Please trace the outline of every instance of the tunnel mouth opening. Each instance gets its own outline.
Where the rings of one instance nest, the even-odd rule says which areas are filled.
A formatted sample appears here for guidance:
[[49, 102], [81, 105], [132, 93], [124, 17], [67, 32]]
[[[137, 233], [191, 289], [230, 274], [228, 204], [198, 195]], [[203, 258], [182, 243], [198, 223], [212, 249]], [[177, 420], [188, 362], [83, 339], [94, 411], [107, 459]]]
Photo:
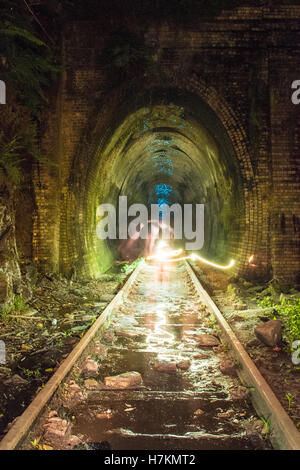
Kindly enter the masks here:
[[[140, 240], [136, 245], [133, 256], [128, 256], [122, 239], [112, 239], [99, 240], [96, 235], [96, 228], [100, 219], [96, 216], [97, 206], [110, 202], [118, 213], [118, 197], [127, 196], [128, 207], [134, 204], [142, 204], [149, 209], [152, 203], [168, 202], [172, 204], [204, 204], [204, 243], [200, 254], [220, 264], [227, 264], [230, 259], [236, 259], [236, 271], [250, 255], [240, 248], [247, 236], [243, 166], [237, 155], [235, 145], [217, 114], [208, 104], [195, 93], [180, 89], [155, 88], [137, 94], [134, 98], [130, 96], [115, 104], [114, 113], [105, 125], [107, 130], [105, 140], [99, 133], [104, 124], [99, 116], [92, 132], [93, 140], [87, 151], [87, 183], [84, 189], [83, 228], [78, 236], [84, 251], [81, 262], [92, 277], [108, 270], [115, 260], [126, 260], [143, 254], [144, 243]], [[156, 188], [166, 191], [170, 194], [156, 194]]]

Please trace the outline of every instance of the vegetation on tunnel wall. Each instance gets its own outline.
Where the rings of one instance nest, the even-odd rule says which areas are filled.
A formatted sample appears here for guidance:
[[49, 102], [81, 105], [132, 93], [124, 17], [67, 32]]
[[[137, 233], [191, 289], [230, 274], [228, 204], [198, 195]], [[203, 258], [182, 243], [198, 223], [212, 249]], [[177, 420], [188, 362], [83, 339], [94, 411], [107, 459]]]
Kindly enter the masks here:
[[[27, 299], [31, 296], [33, 285], [26, 271], [31, 262], [34, 198], [32, 187], [32, 163], [38, 160], [44, 163], [49, 163], [40, 150], [40, 139], [44, 113], [48, 103], [47, 99], [49, 87], [59, 71], [54, 59], [55, 52], [54, 45], [47, 36], [25, 2], [14, 0], [0, 0], [0, 79], [6, 84], [6, 104], [0, 106], [0, 304], [8, 306], [14, 303], [15, 297]], [[26, 266], [20, 263], [20, 256], [23, 261], [23, 247], [28, 256]], [[24, 248], [25, 240], [31, 248]]]
[[22, 167], [24, 160], [30, 157], [38, 158], [40, 156], [38, 147], [36, 123], [32, 120], [30, 115], [22, 105], [16, 103], [13, 105], [7, 105], [4, 110], [0, 110], [0, 184], [13, 185], [19, 184], [22, 178]]
[[8, 105], [0, 107], [0, 177], [2, 184], [5, 180], [9, 184], [16, 184], [20, 182], [22, 175], [22, 167], [25, 160], [33, 158], [44, 160], [39, 150], [38, 138], [42, 109], [47, 104], [46, 91], [60, 69], [54, 62], [54, 51], [42, 40], [38, 37], [37, 28], [34, 19], [21, 3], [14, 0], [4, 1], [0, 0], [0, 9], [2, 22], [0, 26], [0, 77], [7, 85]]
[[133, 82], [133, 87], [141, 79], [145, 78], [145, 76], [157, 73], [157, 66], [154, 60], [154, 49], [145, 44], [144, 39], [136, 34], [125, 30], [115, 31], [112, 39], [108, 40], [103, 49], [96, 60], [107, 74], [108, 78], [108, 82], [110, 86], [120, 85], [124, 81]]

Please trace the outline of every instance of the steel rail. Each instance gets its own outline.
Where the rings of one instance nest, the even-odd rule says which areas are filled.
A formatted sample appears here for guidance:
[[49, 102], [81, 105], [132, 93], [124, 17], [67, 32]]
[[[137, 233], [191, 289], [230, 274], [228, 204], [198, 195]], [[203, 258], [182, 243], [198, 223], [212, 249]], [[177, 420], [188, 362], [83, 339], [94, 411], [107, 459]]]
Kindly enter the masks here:
[[[230, 351], [239, 364], [237, 372], [242, 384], [249, 388], [254, 408], [259, 416], [263, 417], [270, 425], [270, 440], [274, 449], [289, 450], [300, 450], [300, 434], [271, 389], [228, 324], [220, 311], [203, 287], [189, 263], [185, 261], [187, 272], [201, 300], [215, 317], [223, 334], [222, 339], [229, 344]], [[59, 367], [51, 378], [23, 413], [15, 422], [0, 443], [0, 450], [11, 450], [19, 448], [47, 404], [50, 400], [60, 384], [66, 377], [99, 330], [109, 319], [114, 309], [121, 304], [124, 298], [129, 292], [146, 262], [142, 261], [132, 274], [123, 287], [106, 308], [72, 351]]]
[[18, 449], [30, 430], [30, 429], [40, 415], [44, 408], [52, 397], [59, 385], [65, 378], [92, 340], [98, 331], [109, 318], [115, 307], [122, 303], [124, 298], [130, 290], [138, 275], [144, 265], [144, 259], [133, 272], [121, 290], [116, 295], [112, 301], [108, 305], [90, 328], [49, 380], [44, 387], [37, 395], [23, 413], [18, 418], [0, 442], [0, 450], [11, 450]]
[[237, 371], [239, 377], [241, 381], [250, 391], [253, 405], [258, 415], [264, 418], [270, 424], [270, 440], [274, 449], [283, 450], [300, 450], [300, 434], [296, 427], [288, 415], [268, 384], [242, 345], [216, 305], [203, 287], [189, 263], [185, 261], [188, 273], [202, 301], [214, 315], [235, 358], [239, 364]]

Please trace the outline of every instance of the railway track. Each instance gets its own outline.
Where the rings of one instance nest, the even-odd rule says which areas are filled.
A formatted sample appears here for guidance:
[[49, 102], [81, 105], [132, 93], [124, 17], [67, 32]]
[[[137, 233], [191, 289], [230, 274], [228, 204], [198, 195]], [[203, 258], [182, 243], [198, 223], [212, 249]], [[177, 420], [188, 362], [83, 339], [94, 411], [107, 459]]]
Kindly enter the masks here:
[[[0, 450], [23, 449], [66, 449], [165, 450], [228, 449], [232, 450], [265, 449], [300, 449], [299, 433], [207, 293], [202, 287], [190, 266], [185, 262], [167, 266], [162, 270], [158, 265], [141, 262], [123, 288], [100, 316], [30, 405], [16, 421], [0, 443]], [[263, 438], [257, 430], [257, 423], [265, 421], [267, 435]]]

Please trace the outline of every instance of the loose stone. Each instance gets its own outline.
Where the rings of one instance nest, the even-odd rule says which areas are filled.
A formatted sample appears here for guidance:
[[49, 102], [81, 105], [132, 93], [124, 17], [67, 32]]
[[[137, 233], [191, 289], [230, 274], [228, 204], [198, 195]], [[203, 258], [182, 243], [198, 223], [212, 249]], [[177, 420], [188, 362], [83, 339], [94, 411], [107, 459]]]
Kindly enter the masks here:
[[86, 359], [81, 374], [82, 375], [85, 377], [96, 377], [98, 374], [99, 365], [94, 360], [90, 359]]
[[108, 377], [105, 378], [105, 385], [111, 388], [118, 389], [122, 389], [131, 388], [137, 386], [142, 385], [142, 378], [141, 374], [135, 371], [131, 371], [133, 372], [128, 372], [114, 376]]
[[268, 346], [274, 347], [274, 346], [278, 345], [281, 340], [281, 336], [282, 324], [280, 320], [271, 320], [267, 322], [260, 325], [255, 328], [255, 334], [258, 339], [262, 342]]
[[155, 363], [153, 367], [156, 370], [159, 372], [174, 373], [176, 373], [177, 367], [176, 363]]

